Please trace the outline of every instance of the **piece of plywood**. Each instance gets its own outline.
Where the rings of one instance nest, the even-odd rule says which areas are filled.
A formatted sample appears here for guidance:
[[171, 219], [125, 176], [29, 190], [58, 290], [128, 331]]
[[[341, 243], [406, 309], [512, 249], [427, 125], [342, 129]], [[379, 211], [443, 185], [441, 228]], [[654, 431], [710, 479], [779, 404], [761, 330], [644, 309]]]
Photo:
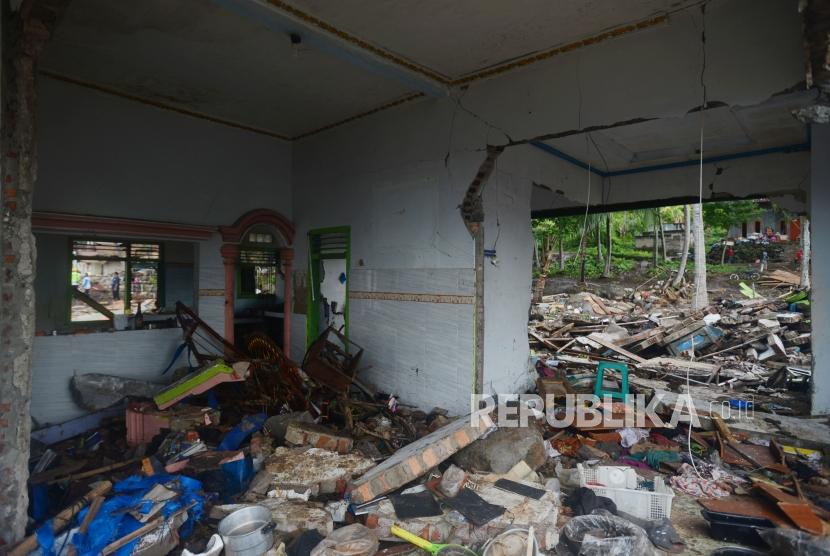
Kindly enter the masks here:
[[616, 345], [604, 339], [598, 334], [593, 333], [588, 336], [589, 339], [614, 352], [638, 363], [645, 364], [647, 360]]

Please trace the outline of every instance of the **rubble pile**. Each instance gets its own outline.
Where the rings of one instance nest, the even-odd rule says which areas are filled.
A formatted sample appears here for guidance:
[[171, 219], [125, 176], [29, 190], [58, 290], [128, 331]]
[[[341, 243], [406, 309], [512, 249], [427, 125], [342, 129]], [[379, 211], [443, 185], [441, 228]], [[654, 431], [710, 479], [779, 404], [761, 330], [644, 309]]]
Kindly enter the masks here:
[[[95, 414], [32, 434], [31, 536], [9, 553], [100, 554], [242, 554], [371, 556], [411, 553], [419, 548], [432, 552], [506, 556], [533, 554], [653, 554], [683, 551], [689, 535], [678, 500], [697, 500], [695, 518], [707, 522], [709, 535], [720, 542], [777, 547], [796, 546], [796, 554], [827, 554], [830, 480], [823, 453], [830, 444], [830, 428], [823, 421], [800, 419], [810, 381], [809, 295], [796, 289], [725, 299], [701, 312], [684, 308], [681, 295], [658, 284], [612, 301], [589, 293], [546, 296], [534, 308], [529, 328], [535, 389], [487, 399], [470, 415], [454, 417], [440, 407], [424, 412], [360, 380], [361, 348], [333, 329], [326, 330], [310, 347], [301, 364], [290, 360], [265, 336], [250, 337], [245, 350], [229, 345], [185, 306], [177, 307], [189, 363], [162, 385], [79, 374], [72, 386], [78, 401]], [[643, 394], [649, 405], [628, 405], [626, 395]], [[598, 417], [589, 423], [579, 418], [592, 403]], [[675, 420], [678, 404], [686, 418]], [[600, 396], [588, 402], [576, 394]]]

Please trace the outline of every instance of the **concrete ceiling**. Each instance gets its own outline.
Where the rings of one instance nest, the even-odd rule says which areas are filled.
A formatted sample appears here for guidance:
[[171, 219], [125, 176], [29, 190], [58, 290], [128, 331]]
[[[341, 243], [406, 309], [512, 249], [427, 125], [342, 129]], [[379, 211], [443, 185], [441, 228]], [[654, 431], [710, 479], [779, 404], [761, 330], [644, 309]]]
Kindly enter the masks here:
[[347, 2], [327, 0], [287, 0], [290, 4], [364, 40], [452, 80], [516, 58], [595, 35], [612, 28], [642, 20], [696, 3], [692, 0], [509, 0], [424, 0], [414, 3], [409, 0], [351, 0]]
[[[616, 171], [692, 160], [699, 156], [700, 127], [700, 112], [694, 112], [682, 118], [658, 119], [591, 133], [592, 142], [585, 134], [573, 135], [559, 139], [544, 141], [544, 143], [601, 171]], [[704, 124], [704, 157], [735, 154], [770, 148], [802, 144], [808, 141], [807, 128], [791, 114], [794, 109], [808, 105], [815, 96], [814, 91], [778, 96], [763, 104], [750, 107], [719, 107], [706, 110]]]
[[[436, 84], [440, 88], [460, 77], [537, 51], [547, 49], [689, 5], [692, 0], [520, 0], [505, 2], [498, 0], [424, 0], [414, 5], [404, 1], [352, 0], [348, 2], [313, 0], [144, 0], [73, 0], [43, 56], [41, 69], [48, 76], [206, 116], [291, 139], [414, 96]], [[299, 47], [292, 46], [288, 31], [294, 29], [305, 39]], [[426, 73], [438, 76], [438, 81], [423, 78]], [[426, 68], [427, 72], [410, 71], [414, 68]]]
[[334, 123], [409, 94], [411, 90], [395, 80], [389, 80], [313, 48], [293, 48], [287, 35], [277, 33], [204, 0], [142, 0], [138, 2], [123, 0], [73, 0], [43, 56], [41, 69], [74, 79], [119, 90], [139, 97], [291, 137]]

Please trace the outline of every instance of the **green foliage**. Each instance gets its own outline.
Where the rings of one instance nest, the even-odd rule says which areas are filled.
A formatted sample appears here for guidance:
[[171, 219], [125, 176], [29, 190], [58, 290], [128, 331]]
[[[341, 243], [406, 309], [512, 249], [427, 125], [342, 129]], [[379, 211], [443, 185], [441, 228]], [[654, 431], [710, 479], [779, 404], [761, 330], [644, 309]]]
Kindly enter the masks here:
[[755, 200], [744, 200], [740, 201], [711, 202], [703, 204], [703, 217], [707, 229], [714, 227], [727, 230], [732, 226], [739, 224], [745, 221], [754, 219], [764, 213], [764, 209]]
[[[612, 241], [612, 272], [617, 274], [631, 271], [639, 266], [639, 261], [653, 259], [653, 249], [636, 249], [634, 237], [643, 234], [652, 235], [660, 219], [665, 224], [684, 222], [684, 205], [672, 206], [606, 213], [589, 214], [586, 220], [583, 214], [552, 219], [533, 219], [532, 231], [539, 257], [540, 264], [549, 268], [534, 268], [534, 276], [559, 274], [558, 252], [560, 238], [566, 257], [564, 274], [578, 278], [580, 262], [577, 256], [584, 228], [585, 236], [584, 250], [586, 277], [592, 279], [601, 276], [605, 264], [597, 259], [597, 233], [601, 236], [602, 253], [607, 256], [606, 219], [610, 217]], [[755, 218], [765, 212], [756, 201], [725, 201], [704, 204], [705, 242], [707, 246], [717, 243], [725, 236], [729, 227]], [[679, 267], [679, 260], [671, 260], [660, 264], [649, 272], [666, 274]], [[711, 265], [707, 270], [712, 274], [731, 271], [723, 270], [720, 265]], [[687, 273], [693, 269], [690, 258]]]

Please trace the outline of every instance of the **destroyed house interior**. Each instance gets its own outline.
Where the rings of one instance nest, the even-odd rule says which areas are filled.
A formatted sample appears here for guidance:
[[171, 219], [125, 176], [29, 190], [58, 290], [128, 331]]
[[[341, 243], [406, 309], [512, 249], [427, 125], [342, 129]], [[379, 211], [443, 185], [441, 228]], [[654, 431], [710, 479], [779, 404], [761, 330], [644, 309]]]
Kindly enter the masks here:
[[369, 0], [3, 0], [0, 15], [0, 160], [2, 208], [0, 326], [3, 372], [0, 382], [0, 554], [388, 556], [428, 552], [485, 556], [632, 554], [830, 554], [830, 221], [822, 218], [830, 206], [830, 4], [824, 0], [419, 0], [410, 2]]

